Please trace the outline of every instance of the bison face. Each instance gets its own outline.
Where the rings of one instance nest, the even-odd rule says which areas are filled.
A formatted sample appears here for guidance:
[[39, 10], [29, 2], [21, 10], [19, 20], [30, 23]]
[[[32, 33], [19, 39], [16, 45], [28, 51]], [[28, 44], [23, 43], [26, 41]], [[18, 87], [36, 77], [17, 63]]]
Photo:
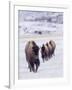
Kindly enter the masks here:
[[39, 47], [37, 45], [32, 47], [33, 51], [35, 54], [36, 55], [40, 54], [39, 53]]
[[48, 48], [48, 43], [46, 43], [46, 44]]
[[42, 52], [46, 51], [45, 50], [44, 43], [43, 46], [41, 48]]

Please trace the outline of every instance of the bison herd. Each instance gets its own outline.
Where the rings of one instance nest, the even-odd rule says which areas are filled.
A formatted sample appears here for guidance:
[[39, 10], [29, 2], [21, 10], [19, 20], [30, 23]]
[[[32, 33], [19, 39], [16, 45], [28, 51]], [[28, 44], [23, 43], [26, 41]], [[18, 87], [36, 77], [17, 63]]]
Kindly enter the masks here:
[[36, 72], [37, 72], [39, 65], [40, 67], [39, 53], [39, 49], [41, 49], [41, 56], [44, 63], [45, 59], [46, 61], [51, 58], [54, 54], [54, 53], [56, 46], [55, 42], [52, 40], [50, 40], [50, 41], [44, 44], [40, 47], [34, 42], [36, 41], [28, 41], [25, 47], [25, 50], [26, 60], [28, 64], [28, 67], [31, 73], [31, 71]]

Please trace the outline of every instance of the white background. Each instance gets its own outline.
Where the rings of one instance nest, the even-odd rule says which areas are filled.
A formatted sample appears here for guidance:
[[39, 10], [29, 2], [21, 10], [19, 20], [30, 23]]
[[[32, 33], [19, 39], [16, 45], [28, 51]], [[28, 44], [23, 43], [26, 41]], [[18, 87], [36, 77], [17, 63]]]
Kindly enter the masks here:
[[[0, 0], [0, 90], [8, 90], [8, 86], [9, 82], [8, 84], [9, 76], [9, 4], [8, 0]], [[44, 90], [44, 89], [46, 90], [50, 89], [48, 90], [65, 90], [63, 89], [68, 90], [70, 90], [72, 88], [72, 77], [70, 77], [71, 81], [71, 83], [67, 84], [69, 85], [59, 86], [52, 86], [51, 88], [51, 86], [39, 88], [37, 89], [37, 87], [33, 89], [32, 88], [30, 89], [28, 88], [27, 90], [36, 90], [34, 89], [38, 90], [41, 90], [39, 89]], [[72, 56], [71, 54], [72, 50], [72, 39], [71, 41], [72, 35], [71, 36], [72, 32], [72, 27], [70, 27], [71, 29], [70, 28], [69, 33], [70, 33], [68, 41], [71, 42], [69, 44], [69, 48], [70, 52], [69, 53], [70, 55], [69, 56]], [[71, 58], [72, 60], [72, 58], [70, 57], [70, 66], [71, 64], [70, 69], [71, 73], [70, 71], [70, 76], [72, 76], [72, 64], [71, 66], [72, 62]], [[54, 1], [56, 4], [56, 1], [62, 1], [63, 3], [67, 1], [72, 1], [70, 0], [51, 0], [49, 1]], [[35, 0], [37, 1], [33, 0], [23, 0], [26, 1], [33, 1], [29, 3], [36, 3], [34, 2], [41, 1], [39, 0]], [[72, 18], [71, 16], [72, 16], [72, 14], [70, 15], [71, 19], [71, 21], [68, 23], [72, 23]], [[41, 0], [42, 1], [42, 3], [46, 1], [47, 3], [47, 0]], [[15, 89], [18, 90], [23, 90], [21, 89]]]

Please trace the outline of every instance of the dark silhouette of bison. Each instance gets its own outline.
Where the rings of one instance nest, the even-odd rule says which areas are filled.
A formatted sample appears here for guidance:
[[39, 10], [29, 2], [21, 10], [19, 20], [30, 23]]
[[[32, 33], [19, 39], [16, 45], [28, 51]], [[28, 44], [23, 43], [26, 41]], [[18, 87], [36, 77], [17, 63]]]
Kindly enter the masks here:
[[43, 44], [41, 48], [41, 56], [43, 60], [44, 63], [44, 60], [48, 60], [49, 51], [49, 47], [48, 49], [47, 45]]
[[47, 60], [51, 58], [54, 54], [54, 53], [56, 46], [55, 42], [52, 40], [50, 40], [48, 44], [48, 41], [47, 43], [42, 45], [41, 50], [41, 56], [43, 60], [44, 63], [44, 60]]
[[32, 70], [33, 72], [37, 72], [38, 68], [40, 64], [39, 55], [39, 48], [35, 42], [33, 41], [28, 41], [25, 48], [26, 60], [28, 64], [28, 68], [30, 69], [30, 73]]
[[52, 54], [50, 55], [55, 55], [54, 50], [55, 52], [56, 45], [54, 41], [52, 40], [50, 40], [49, 43], [51, 45], [52, 49], [50, 53]]

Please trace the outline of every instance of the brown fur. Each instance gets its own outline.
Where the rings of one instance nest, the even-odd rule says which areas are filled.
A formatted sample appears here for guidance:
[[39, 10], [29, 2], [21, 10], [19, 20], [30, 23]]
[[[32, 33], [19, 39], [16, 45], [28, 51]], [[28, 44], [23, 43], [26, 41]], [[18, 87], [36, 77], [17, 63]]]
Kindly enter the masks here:
[[41, 50], [41, 55], [44, 63], [44, 60], [49, 60], [47, 59], [51, 58], [54, 53], [56, 46], [55, 42], [52, 40], [50, 40], [48, 44], [48, 41], [47, 43], [42, 45]]
[[47, 45], [43, 44], [41, 48], [41, 55], [44, 63], [44, 60], [48, 60], [49, 51], [49, 47], [48, 49]]
[[50, 40], [49, 43], [52, 47], [52, 51], [51, 53], [53, 56], [56, 46], [55, 42], [52, 40]]
[[[39, 49], [35, 42], [33, 41], [29, 41], [26, 45], [25, 49], [26, 59], [27, 63], [28, 61], [28, 66], [30, 70], [31, 71], [36, 72], [40, 64], [39, 57]], [[34, 65], [36, 65], [36, 70], [34, 66]]]

